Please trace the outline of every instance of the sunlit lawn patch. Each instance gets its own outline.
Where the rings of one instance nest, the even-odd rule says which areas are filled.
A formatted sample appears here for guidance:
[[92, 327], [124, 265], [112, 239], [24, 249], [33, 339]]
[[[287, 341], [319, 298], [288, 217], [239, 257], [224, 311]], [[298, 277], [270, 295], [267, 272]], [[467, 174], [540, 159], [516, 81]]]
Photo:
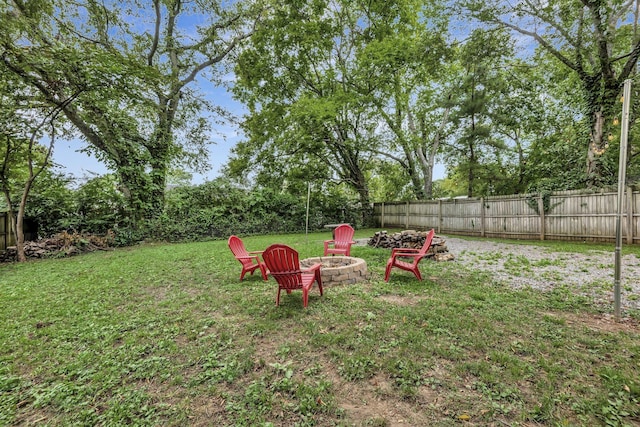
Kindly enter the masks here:
[[[301, 293], [283, 294], [280, 307], [275, 306], [276, 285], [272, 278], [265, 284], [258, 274], [238, 281], [240, 266], [222, 241], [185, 244], [151, 244], [70, 258], [0, 266], [0, 424], [99, 425], [391, 425], [402, 420], [407, 425], [450, 425], [464, 421], [477, 425], [501, 424], [506, 425], [631, 425], [638, 422], [640, 391], [637, 356], [640, 352], [638, 326], [631, 321], [614, 323], [587, 300], [560, 286], [545, 294], [531, 289], [514, 290], [494, 282], [489, 274], [464, 268], [456, 263], [421, 262], [424, 282], [418, 282], [410, 273], [395, 273], [388, 284], [381, 280], [389, 251], [359, 246], [352, 247], [352, 255], [366, 260], [371, 278], [363, 283], [326, 287], [324, 297], [311, 291], [308, 309], [302, 309]], [[326, 233], [246, 237], [243, 241], [253, 250], [278, 242], [294, 246], [303, 258], [321, 255]], [[538, 266], [513, 258], [511, 268]], [[374, 230], [358, 230], [355, 238], [370, 237]]]

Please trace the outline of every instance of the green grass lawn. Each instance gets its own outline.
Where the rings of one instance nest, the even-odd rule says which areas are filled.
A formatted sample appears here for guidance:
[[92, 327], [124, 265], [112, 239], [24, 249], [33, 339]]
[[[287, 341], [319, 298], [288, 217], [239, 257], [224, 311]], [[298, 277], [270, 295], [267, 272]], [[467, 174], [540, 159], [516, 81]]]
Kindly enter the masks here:
[[[597, 308], [565, 287], [546, 293], [529, 290], [514, 291], [483, 273], [462, 268], [459, 264], [422, 261], [423, 282], [418, 282], [410, 273], [394, 270], [389, 284], [382, 280], [389, 250], [354, 246], [351, 255], [366, 259], [371, 280], [353, 285], [326, 287], [323, 298], [314, 286], [306, 310], [302, 308], [302, 293], [282, 294], [280, 307], [275, 307], [276, 281], [263, 282], [258, 273], [239, 282], [240, 267], [223, 240], [188, 244], [151, 244], [66, 258], [0, 266], [0, 425], [47, 425], [292, 426], [447, 426], [451, 425], [498, 426], [640, 425], [640, 340], [637, 322], [609, 322]], [[322, 255], [322, 241], [331, 237], [326, 233], [244, 237], [247, 250], [259, 250], [275, 242], [293, 245], [303, 258]], [[358, 230], [356, 238], [371, 237], [375, 230]], [[558, 244], [559, 251], [577, 246]]]

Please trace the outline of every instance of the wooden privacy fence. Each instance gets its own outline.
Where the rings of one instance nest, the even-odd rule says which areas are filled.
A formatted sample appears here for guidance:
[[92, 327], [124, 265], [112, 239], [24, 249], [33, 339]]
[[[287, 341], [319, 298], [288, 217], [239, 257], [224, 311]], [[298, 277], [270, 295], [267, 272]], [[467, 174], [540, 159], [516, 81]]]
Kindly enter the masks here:
[[5, 250], [9, 246], [11, 246], [13, 242], [12, 235], [10, 231], [11, 230], [9, 221], [8, 216], [5, 212], [0, 212], [0, 251]]
[[[537, 240], [599, 241], [606, 242], [615, 241], [616, 235], [617, 203], [617, 192], [604, 191], [598, 192], [574, 191], [557, 192], [546, 194], [531, 194], [477, 198], [381, 203], [374, 203], [374, 219], [381, 228], [388, 227], [424, 230], [434, 228], [437, 233], [502, 238]], [[621, 220], [623, 238], [629, 245], [640, 242], [640, 193], [628, 187], [625, 192]]]
[[[15, 239], [12, 230], [9, 217], [6, 212], [0, 212], [0, 251], [4, 251], [8, 247], [15, 245]], [[38, 231], [38, 224], [33, 220], [25, 217], [23, 225], [25, 241], [37, 239]]]

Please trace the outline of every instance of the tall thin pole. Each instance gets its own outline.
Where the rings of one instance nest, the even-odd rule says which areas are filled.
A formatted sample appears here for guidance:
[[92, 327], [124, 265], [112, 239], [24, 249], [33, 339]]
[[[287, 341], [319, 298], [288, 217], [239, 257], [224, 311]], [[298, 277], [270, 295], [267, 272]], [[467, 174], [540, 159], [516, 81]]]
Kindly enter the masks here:
[[614, 292], [614, 312], [616, 321], [619, 321], [621, 316], [621, 288], [620, 284], [621, 272], [622, 220], [622, 215], [624, 195], [626, 180], [626, 168], [628, 139], [629, 121], [629, 114], [631, 91], [631, 79], [627, 79], [624, 83], [621, 133], [620, 142], [617, 203], [616, 228], [615, 265]]
[[310, 199], [310, 182], [308, 182], [308, 192], [307, 196], [306, 213], [306, 243], [308, 243], [308, 237], [309, 219]]

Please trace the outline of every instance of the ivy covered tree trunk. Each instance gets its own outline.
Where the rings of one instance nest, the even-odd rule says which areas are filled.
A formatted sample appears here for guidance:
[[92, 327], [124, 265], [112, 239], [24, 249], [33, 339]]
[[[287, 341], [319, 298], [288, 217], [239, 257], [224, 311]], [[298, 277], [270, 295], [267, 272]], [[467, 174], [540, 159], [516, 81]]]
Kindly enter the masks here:
[[[604, 74], [602, 79], [597, 79], [585, 75], [582, 80], [588, 103], [591, 130], [586, 162], [587, 185], [596, 186], [602, 184], [603, 172], [602, 155], [608, 151], [609, 146], [608, 135], [618, 132], [612, 120], [622, 111], [616, 111], [616, 107], [621, 105], [618, 101], [621, 95], [622, 83], [612, 75]], [[604, 88], [599, 87], [604, 84]]]
[[[206, 157], [210, 123], [199, 115], [211, 106], [190, 89], [196, 78], [204, 73], [218, 84], [227, 71], [222, 64], [241, 41], [250, 36], [262, 10], [253, 3], [215, 1], [204, 4], [179, 0], [154, 0], [142, 6], [130, 1], [104, 4], [96, 8], [92, 1], [36, 0], [28, 2], [8, 0], [6, 11], [0, 14], [0, 48], [2, 65], [32, 90], [40, 94], [46, 104], [61, 107], [64, 114], [88, 145], [84, 148], [116, 172], [128, 201], [132, 224], [154, 218], [162, 212], [167, 171], [174, 163], [194, 165], [202, 170], [208, 167]], [[72, 93], [81, 93], [70, 106], [62, 104]], [[148, 19], [154, 24], [147, 27], [129, 24]], [[195, 25], [192, 15], [201, 17]]]
[[585, 183], [590, 186], [598, 185], [610, 178], [603, 175], [602, 156], [609, 155], [607, 134], [616, 132], [612, 125], [613, 119], [619, 113], [613, 110], [617, 104], [624, 81], [635, 73], [640, 53], [640, 39], [637, 35], [639, 14], [637, 1], [591, 0], [561, 0], [489, 3], [483, 0], [462, 0], [469, 11], [479, 20], [515, 31], [534, 40], [556, 63], [578, 79], [585, 113], [585, 121], [588, 125], [589, 137], [587, 141]]

